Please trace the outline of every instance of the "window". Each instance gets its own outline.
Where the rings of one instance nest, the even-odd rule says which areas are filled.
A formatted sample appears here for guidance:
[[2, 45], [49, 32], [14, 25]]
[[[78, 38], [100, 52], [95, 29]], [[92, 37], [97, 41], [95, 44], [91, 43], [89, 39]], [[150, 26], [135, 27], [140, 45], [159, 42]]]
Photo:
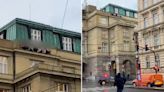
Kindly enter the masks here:
[[134, 18], [134, 14], [135, 13], [131, 12], [129, 13], [129, 17], [130, 17]]
[[146, 56], [146, 68], [150, 68], [150, 57], [148, 56]]
[[129, 37], [129, 32], [126, 30], [123, 31], [123, 36], [125, 37]]
[[146, 36], [144, 38], [145, 41], [145, 45], [149, 45], [149, 38], [150, 37]]
[[129, 16], [130, 14], [130, 12], [128, 11], [126, 11], [126, 16]]
[[103, 42], [102, 45], [102, 52], [108, 52], [108, 44], [105, 42]]
[[148, 18], [146, 16], [144, 19], [144, 27], [145, 29], [148, 25]]
[[21, 88], [21, 92], [32, 92], [31, 87], [31, 85], [27, 85]]
[[160, 67], [160, 58], [159, 54], [156, 53], [156, 65]]
[[126, 14], [125, 10], [120, 8], [119, 10], [119, 14], [125, 16]]
[[153, 18], [153, 24], [158, 24], [159, 20], [159, 18], [158, 13], [154, 11], [152, 14]]
[[118, 12], [118, 8], [115, 8], [115, 13], [117, 13], [118, 15], [119, 10]]
[[111, 30], [110, 33], [110, 37], [111, 39], [115, 37], [115, 35], [114, 30]]
[[0, 57], [0, 73], [6, 73], [4, 74], [8, 73], [8, 66], [7, 61], [7, 57], [1, 56]]
[[153, 4], [155, 4], [161, 0], [153, 0]]
[[134, 13], [134, 17], [137, 18], [137, 13]]
[[143, 2], [144, 6], [143, 4], [144, 8], [146, 8], [148, 7], [148, 0], [144, 0], [144, 4]]
[[72, 51], [72, 39], [67, 37], [62, 37], [63, 49], [63, 50]]
[[0, 39], [4, 39], [4, 34], [0, 34]]
[[41, 31], [40, 30], [32, 29], [31, 30], [31, 38], [32, 40], [41, 41]]
[[128, 41], [124, 41], [124, 51], [129, 51], [129, 42]]
[[115, 45], [116, 47], [115, 42], [111, 42], [111, 51], [114, 52], [115, 50]]
[[158, 47], [160, 44], [160, 35], [159, 34], [155, 34], [154, 37], [154, 47], [157, 48], [158, 48]]
[[68, 84], [64, 83], [57, 83], [57, 90], [54, 92], [68, 92], [69, 88]]
[[110, 6], [106, 7], [106, 12], [114, 13], [114, 7], [113, 6]]

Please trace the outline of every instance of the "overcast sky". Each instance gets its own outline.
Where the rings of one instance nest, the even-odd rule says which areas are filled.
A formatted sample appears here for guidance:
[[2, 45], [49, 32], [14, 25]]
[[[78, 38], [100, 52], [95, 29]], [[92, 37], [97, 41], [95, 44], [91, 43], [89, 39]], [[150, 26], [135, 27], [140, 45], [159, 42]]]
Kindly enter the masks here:
[[[98, 8], [101, 8], [110, 3], [113, 4], [120, 5], [121, 6], [135, 10], [137, 10], [137, 0], [86, 0], [88, 4], [96, 5]], [[83, 1], [84, 1], [85, 0], [83, 0]]]
[[[64, 13], [65, 6], [66, 0], [0, 0], [0, 27], [4, 26], [6, 24], [17, 17], [17, 18], [30, 19], [34, 21], [50, 25], [56, 27], [61, 28], [62, 20]], [[68, 6], [64, 23], [63, 28], [66, 29], [73, 31], [80, 32], [81, 32], [81, 0], [68, 0]], [[31, 14], [30, 13], [30, 5], [31, 7]], [[31, 18], [30, 18], [30, 14], [31, 16]]]

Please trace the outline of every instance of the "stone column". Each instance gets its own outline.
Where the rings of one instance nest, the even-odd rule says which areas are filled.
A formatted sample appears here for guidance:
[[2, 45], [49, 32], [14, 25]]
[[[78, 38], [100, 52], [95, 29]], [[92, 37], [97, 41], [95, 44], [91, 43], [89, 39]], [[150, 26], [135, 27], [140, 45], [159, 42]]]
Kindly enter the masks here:
[[120, 66], [119, 57], [116, 57], [116, 73], [120, 73], [121, 71], [120, 70]]

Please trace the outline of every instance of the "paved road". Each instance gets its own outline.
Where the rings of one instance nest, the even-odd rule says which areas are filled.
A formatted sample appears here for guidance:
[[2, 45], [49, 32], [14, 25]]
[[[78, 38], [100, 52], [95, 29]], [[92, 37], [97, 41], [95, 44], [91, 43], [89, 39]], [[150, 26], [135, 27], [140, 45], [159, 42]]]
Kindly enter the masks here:
[[[105, 88], [100, 87], [102, 88], [98, 87], [95, 87], [97, 88], [86, 88], [88, 89], [84, 88], [83, 91], [84, 92], [116, 92], [116, 88], [112, 87], [112, 88], [103, 87]], [[153, 90], [143, 89], [139, 89], [129, 88], [125, 88], [123, 92], [164, 92], [164, 91]]]

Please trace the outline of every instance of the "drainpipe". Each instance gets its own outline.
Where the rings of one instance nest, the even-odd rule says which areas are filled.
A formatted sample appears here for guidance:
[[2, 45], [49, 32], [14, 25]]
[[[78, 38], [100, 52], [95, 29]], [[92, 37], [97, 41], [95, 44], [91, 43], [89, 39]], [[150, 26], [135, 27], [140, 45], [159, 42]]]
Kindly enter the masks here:
[[[16, 69], [15, 62], [15, 50], [13, 53], [13, 80], [14, 82], [16, 78], [16, 74], [15, 67]], [[13, 92], [16, 92], [15, 87], [15, 82], [13, 85]]]

